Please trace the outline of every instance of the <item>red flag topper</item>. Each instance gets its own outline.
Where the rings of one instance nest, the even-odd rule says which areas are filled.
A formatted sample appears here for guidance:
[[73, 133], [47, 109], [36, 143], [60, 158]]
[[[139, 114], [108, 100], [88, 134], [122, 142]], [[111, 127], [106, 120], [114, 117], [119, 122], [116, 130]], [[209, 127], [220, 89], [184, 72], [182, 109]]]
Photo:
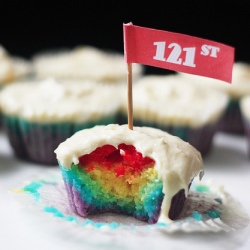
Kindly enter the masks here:
[[232, 70], [234, 62], [234, 48], [224, 44], [200, 38], [182, 34], [136, 26], [131, 23], [123, 24], [124, 40], [124, 47], [125, 61], [128, 63], [138, 63], [181, 72], [213, 78], [231, 83], [232, 79]]

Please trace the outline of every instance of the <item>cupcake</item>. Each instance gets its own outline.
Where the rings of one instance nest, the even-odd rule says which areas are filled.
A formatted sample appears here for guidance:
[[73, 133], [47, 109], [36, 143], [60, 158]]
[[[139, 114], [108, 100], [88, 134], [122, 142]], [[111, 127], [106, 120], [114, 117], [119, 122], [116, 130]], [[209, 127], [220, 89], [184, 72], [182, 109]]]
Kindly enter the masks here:
[[[159, 128], [179, 137], [193, 145], [204, 156], [210, 151], [212, 144], [213, 137], [216, 131], [216, 127], [228, 103], [228, 96], [223, 92], [203, 86], [199, 86], [189, 83], [185, 84], [174, 74], [170, 75], [148, 75], [138, 80], [134, 86], [133, 91], [133, 119], [135, 126], [147, 126]], [[127, 105], [127, 101], [124, 99], [121, 106], [119, 124], [125, 123]]]
[[[66, 50], [60, 50], [56, 52], [52, 52], [42, 53], [35, 55], [32, 61], [34, 66], [34, 73], [37, 78], [43, 78], [52, 77], [60, 80], [65, 79], [90, 80], [105, 83], [126, 83], [127, 77], [127, 70], [123, 55], [117, 52], [104, 50], [91, 46], [81, 46]], [[143, 74], [143, 67], [139, 64], [133, 64], [133, 76], [135, 79], [139, 77]]]
[[[6, 86], [14, 81], [19, 80], [21, 80], [30, 77], [31, 75], [32, 70], [31, 63], [27, 60], [16, 56], [10, 55], [4, 47], [0, 45], [0, 91]], [[1, 107], [0, 110], [0, 127], [2, 127], [2, 116]]]
[[244, 130], [246, 137], [248, 145], [248, 154], [250, 158], [250, 95], [247, 95], [243, 97], [242, 98], [240, 101], [240, 108], [242, 116], [243, 126], [244, 126]]
[[59, 145], [55, 151], [57, 160], [61, 170], [71, 208], [76, 213], [81, 216], [86, 217], [90, 215], [110, 212], [132, 216], [139, 220], [148, 222], [150, 224], [158, 222], [169, 222], [176, 219], [182, 210], [184, 204], [191, 184], [194, 178], [199, 174], [201, 179], [203, 172], [203, 165], [201, 155], [196, 149], [186, 142], [161, 130], [149, 127], [136, 127], [132, 130], [126, 125], [111, 124], [106, 126], [97, 126], [79, 131]]
[[244, 134], [244, 130], [242, 118], [240, 110], [239, 103], [240, 99], [245, 95], [250, 94], [250, 64], [243, 62], [235, 62], [233, 67], [232, 78], [232, 83], [230, 84], [217, 80], [211, 78], [207, 78], [199, 76], [180, 73], [180, 75], [184, 77], [188, 82], [194, 82], [203, 85], [201, 86], [207, 85], [225, 92], [229, 96], [229, 100], [228, 105], [224, 114], [222, 118], [218, 124], [218, 129], [223, 132], [237, 134]]
[[3, 115], [3, 125], [16, 156], [22, 159], [27, 159], [38, 163], [47, 164], [57, 164], [54, 151], [58, 144], [79, 130], [91, 127], [98, 124], [104, 125], [115, 122], [120, 104], [119, 92], [117, 87], [112, 85], [104, 85], [100, 83], [70, 81], [66, 83], [61, 83], [52, 79], [48, 79], [35, 82], [16, 82], [4, 88], [0, 94], [0, 105]]
[[14, 81], [22, 79], [27, 77], [30, 76], [32, 68], [31, 67], [31, 63], [24, 59], [16, 56], [13, 56], [8, 53], [5, 48], [0, 45], [0, 88], [4, 87], [5, 85]]

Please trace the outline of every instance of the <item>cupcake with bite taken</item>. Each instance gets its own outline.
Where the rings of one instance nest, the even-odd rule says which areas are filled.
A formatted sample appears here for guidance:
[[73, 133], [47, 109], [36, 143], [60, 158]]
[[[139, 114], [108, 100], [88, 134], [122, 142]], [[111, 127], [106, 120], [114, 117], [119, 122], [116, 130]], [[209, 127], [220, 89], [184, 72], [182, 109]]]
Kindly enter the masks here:
[[55, 152], [62, 174], [71, 208], [76, 213], [81, 216], [86, 217], [90, 215], [109, 212], [132, 216], [139, 220], [147, 222], [151, 224], [158, 222], [169, 222], [178, 218], [181, 212], [188, 194], [189, 188], [194, 178], [198, 175], [203, 176], [203, 165], [201, 155], [195, 148], [188, 143], [159, 129], [148, 127], [134, 127], [132, 131], [127, 125], [110, 124], [105, 126], [97, 126], [79, 131], [63, 142], [56, 148]]

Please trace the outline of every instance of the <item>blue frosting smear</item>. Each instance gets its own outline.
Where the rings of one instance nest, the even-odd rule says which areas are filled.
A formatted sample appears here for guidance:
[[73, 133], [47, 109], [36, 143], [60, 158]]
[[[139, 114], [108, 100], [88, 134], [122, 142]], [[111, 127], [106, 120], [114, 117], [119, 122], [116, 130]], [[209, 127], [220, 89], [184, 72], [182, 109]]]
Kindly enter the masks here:
[[220, 212], [215, 209], [211, 209], [209, 210], [204, 214], [207, 216], [214, 219], [216, 218], [220, 218], [221, 216], [221, 212]]
[[45, 206], [43, 209], [44, 212], [50, 213], [54, 215], [56, 217], [58, 217], [66, 219], [68, 221], [74, 221], [77, 219], [73, 216], [66, 216], [55, 207], [52, 206], [50, 207]]
[[205, 193], [210, 191], [210, 188], [208, 186], [204, 185], [199, 185], [195, 184], [192, 186], [194, 190], [201, 193]]
[[115, 229], [122, 226], [122, 224], [119, 224], [115, 222], [108, 223], [100, 222], [94, 222], [93, 220], [87, 219], [83, 222], [79, 221], [76, 217], [72, 216], [69, 216], [65, 215], [61, 212], [55, 207], [51, 206], [45, 206], [43, 209], [44, 212], [50, 213], [54, 215], [56, 217], [65, 219], [67, 221], [74, 221], [78, 224], [82, 224], [80, 225], [85, 226], [90, 225], [96, 228], [100, 228], [104, 226], [107, 226], [112, 229]]
[[199, 213], [198, 211], [194, 211], [192, 214], [192, 218], [193, 218], [198, 221], [202, 221], [204, 218], [207, 219], [212, 219], [221, 218], [221, 212], [220, 212], [217, 210], [213, 208], [211, 209], [210, 209], [206, 212], [203, 214]]
[[204, 220], [203, 219], [203, 218], [202, 214], [196, 211], [195, 210], [192, 214], [192, 216], [195, 220], [200, 221]]
[[36, 200], [39, 200], [40, 196], [39, 190], [42, 186], [42, 183], [33, 182], [31, 183], [30, 184], [25, 186], [23, 189], [23, 191], [27, 192], [33, 195]]

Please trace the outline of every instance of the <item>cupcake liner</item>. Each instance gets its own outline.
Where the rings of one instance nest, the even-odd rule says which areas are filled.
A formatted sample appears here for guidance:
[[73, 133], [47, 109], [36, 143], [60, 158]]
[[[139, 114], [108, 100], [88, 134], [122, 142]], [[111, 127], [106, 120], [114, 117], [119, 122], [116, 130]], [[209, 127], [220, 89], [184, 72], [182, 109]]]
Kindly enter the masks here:
[[[178, 130], [173, 132], [172, 133], [177, 136], [188, 142], [192, 145], [199, 151], [200, 151], [203, 157], [207, 156], [211, 150], [214, 136], [215, 135], [217, 131], [216, 126], [216, 124], [212, 124], [199, 128], [188, 128], [186, 129], [186, 133], [184, 136], [183, 134], [179, 136]], [[171, 129], [170, 132], [171, 134]]]
[[5, 132], [7, 134], [8, 140], [16, 156], [21, 159], [26, 159], [27, 157], [27, 152], [24, 143], [22, 139], [22, 134], [21, 129], [19, 125], [19, 121], [17, 118], [4, 115], [2, 115], [2, 125]]
[[249, 120], [247, 120], [244, 116], [243, 118], [243, 122], [244, 130], [247, 142], [248, 148], [248, 155], [250, 159], [250, 124]]
[[230, 100], [228, 105], [223, 115], [218, 124], [218, 130], [221, 131], [228, 133], [240, 134], [244, 134], [244, 129], [243, 124], [242, 117], [239, 105], [239, 100]]
[[128, 216], [113, 214], [109, 213], [84, 217], [78, 215], [73, 212], [70, 206], [62, 177], [60, 171], [49, 172], [42, 176], [33, 177], [32, 180], [27, 181], [11, 191], [14, 196], [26, 210], [33, 212], [39, 211], [39, 219], [43, 215], [43, 221], [53, 224], [53, 218], [55, 223], [60, 223], [60, 231], [63, 228], [68, 229], [69, 224], [69, 234], [74, 225], [79, 233], [84, 232], [91, 232], [92, 229], [104, 232], [110, 232], [127, 230], [146, 234], [150, 231], [148, 230], [161, 233], [163, 231], [167, 233], [182, 232], [188, 233], [195, 232], [228, 232], [243, 229], [249, 225], [250, 219], [248, 215], [237, 201], [226, 192], [222, 186], [215, 185], [212, 181], [202, 182], [195, 182], [191, 185], [189, 194], [181, 213], [177, 220], [167, 223], [161, 223], [149, 224]]
[[42, 125], [25, 121], [23, 120], [19, 120], [19, 124], [21, 129], [22, 135], [22, 139], [24, 143], [27, 153], [28, 159], [35, 162], [45, 164], [53, 164], [53, 165], [57, 163], [56, 156], [54, 152], [57, 146], [69, 136], [71, 135], [72, 131], [72, 124], [42, 124]]
[[16, 156], [21, 159], [28, 160], [38, 163], [48, 165], [53, 165], [57, 164], [57, 160], [54, 151], [58, 145], [79, 130], [92, 127], [98, 124], [106, 125], [115, 121], [115, 116], [106, 117], [103, 119], [88, 122], [81, 124], [76, 124], [64, 122], [60, 123], [38, 124], [40, 123], [30, 122], [19, 118], [3, 115], [3, 127], [7, 134], [9, 142]]
[[177, 193], [177, 194], [173, 196], [171, 203], [171, 205], [169, 213], [169, 218], [173, 220], [176, 220], [180, 214], [184, 206], [186, 200], [184, 188]]

